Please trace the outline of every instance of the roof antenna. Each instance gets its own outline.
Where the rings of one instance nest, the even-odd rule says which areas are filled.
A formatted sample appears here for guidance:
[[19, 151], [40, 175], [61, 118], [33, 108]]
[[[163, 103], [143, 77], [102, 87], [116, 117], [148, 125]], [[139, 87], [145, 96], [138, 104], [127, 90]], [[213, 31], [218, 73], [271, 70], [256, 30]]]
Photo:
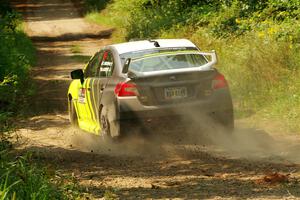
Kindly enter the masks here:
[[157, 41], [153, 40], [147, 40], [152, 43], [153, 42], [155, 47], [160, 47], [160, 45]]

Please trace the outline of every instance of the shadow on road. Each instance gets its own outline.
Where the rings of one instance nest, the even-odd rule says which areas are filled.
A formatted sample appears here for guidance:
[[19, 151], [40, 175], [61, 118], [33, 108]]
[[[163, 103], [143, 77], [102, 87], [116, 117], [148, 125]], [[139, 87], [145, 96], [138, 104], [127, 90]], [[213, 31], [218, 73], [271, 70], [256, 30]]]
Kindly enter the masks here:
[[68, 41], [77, 41], [85, 39], [109, 39], [114, 29], [109, 29], [107, 30], [101, 31], [94, 33], [86, 33], [88, 34], [79, 33], [75, 34], [69, 33], [58, 36], [34, 36], [30, 37], [32, 41], [37, 42], [49, 42]]

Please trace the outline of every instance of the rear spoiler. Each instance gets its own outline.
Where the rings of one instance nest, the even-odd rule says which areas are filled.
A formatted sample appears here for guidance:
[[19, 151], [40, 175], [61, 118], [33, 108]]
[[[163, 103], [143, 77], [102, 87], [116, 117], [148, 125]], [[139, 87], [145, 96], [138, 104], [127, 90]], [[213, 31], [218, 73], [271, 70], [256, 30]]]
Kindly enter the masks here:
[[[199, 53], [207, 58], [208, 59], [208, 63], [210, 63], [213, 67], [213, 65], [217, 64], [218, 60], [217, 58], [217, 54], [215, 50], [210, 51], [212, 52], [201, 52]], [[209, 58], [208, 58], [207, 57], [211, 57]]]
[[132, 71], [128, 71], [131, 60], [131, 58], [128, 58], [125, 62], [122, 72], [125, 73], [129, 73], [135, 77], [146, 77], [165, 74], [170, 74], [186, 72], [194, 72], [211, 70], [216, 63], [217, 65], [217, 56], [216, 51], [212, 50], [214, 51], [208, 52], [199, 52], [198, 54], [205, 56], [208, 62], [204, 65], [198, 67], [179, 69], [168, 70], [164, 70], [149, 72], [141, 72], [130, 70]]

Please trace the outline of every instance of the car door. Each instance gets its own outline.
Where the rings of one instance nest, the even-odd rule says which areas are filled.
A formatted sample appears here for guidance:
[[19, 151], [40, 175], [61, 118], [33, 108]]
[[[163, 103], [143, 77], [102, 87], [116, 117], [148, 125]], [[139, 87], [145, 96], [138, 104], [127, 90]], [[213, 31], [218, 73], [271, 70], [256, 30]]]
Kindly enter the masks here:
[[95, 125], [95, 115], [92, 111], [94, 110], [90, 108], [93, 106], [91, 97], [90, 92], [93, 87], [97, 73], [97, 70], [99, 66], [99, 62], [100, 58], [99, 57], [100, 53], [98, 51], [90, 61], [84, 71], [84, 83], [82, 84], [82, 88], [80, 88], [78, 102], [79, 106], [78, 106], [80, 119], [79, 126], [83, 129], [87, 131], [92, 132], [93, 129]]
[[90, 113], [88, 120], [89, 132], [93, 133], [98, 134], [100, 129], [99, 118], [99, 102], [101, 94], [101, 90], [102, 86], [101, 83], [101, 79], [99, 76], [100, 68], [103, 57], [104, 52], [103, 50], [101, 51], [95, 55], [95, 60], [92, 64], [92, 73], [90, 77], [88, 78], [89, 80], [86, 85], [86, 91], [88, 103], [86, 109], [88, 113]]
[[102, 97], [105, 92], [105, 89], [109, 80], [109, 79], [112, 75], [114, 68], [113, 56], [111, 52], [108, 50], [104, 50], [100, 52], [101, 62], [100, 60], [99, 70], [97, 70], [97, 77], [94, 81], [92, 92], [88, 93], [90, 94], [90, 99], [92, 99], [94, 103], [92, 108], [94, 113], [95, 113], [95, 117], [96, 121], [95, 120], [96, 126], [94, 132], [99, 134], [100, 130], [100, 114], [101, 104]]

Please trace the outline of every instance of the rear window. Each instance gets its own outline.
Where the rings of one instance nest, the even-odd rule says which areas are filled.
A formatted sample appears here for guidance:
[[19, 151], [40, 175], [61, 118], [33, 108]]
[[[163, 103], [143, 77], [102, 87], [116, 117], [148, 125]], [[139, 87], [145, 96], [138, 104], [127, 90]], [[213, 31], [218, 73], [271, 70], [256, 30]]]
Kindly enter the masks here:
[[120, 54], [120, 56], [121, 60], [125, 61], [128, 58], [135, 59], [133, 58], [138, 58], [152, 54], [159, 53], [181, 52], [186, 51], [198, 51], [198, 49], [194, 47], [174, 47], [172, 48], [159, 48], [149, 49], [137, 51], [130, 52], [122, 54]]
[[178, 54], [170, 54], [158, 55], [146, 57], [135, 59], [132, 60], [129, 67], [129, 71], [138, 72], [150, 72], [154, 71], [171, 70], [175, 69], [192, 68], [199, 67], [206, 64], [208, 62], [206, 58], [202, 55], [197, 53], [182, 53]]

